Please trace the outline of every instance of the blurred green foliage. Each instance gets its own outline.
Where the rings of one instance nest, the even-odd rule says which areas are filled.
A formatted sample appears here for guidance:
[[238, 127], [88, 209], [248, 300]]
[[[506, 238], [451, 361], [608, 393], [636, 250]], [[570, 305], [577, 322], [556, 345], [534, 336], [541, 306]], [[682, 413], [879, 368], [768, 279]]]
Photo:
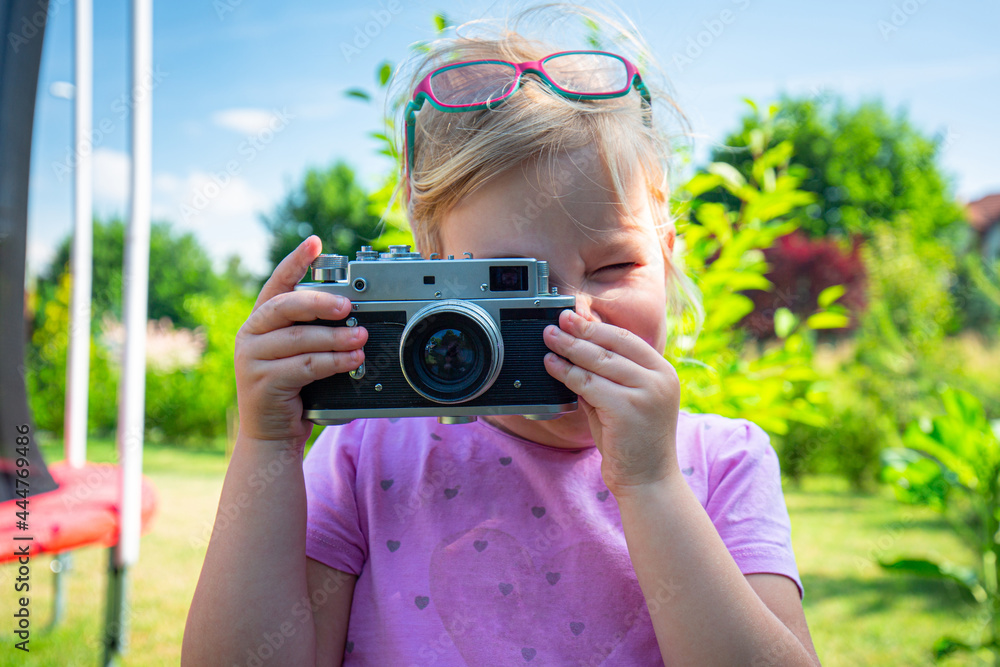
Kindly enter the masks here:
[[204, 448], [216, 438], [227, 435], [227, 429], [235, 424], [237, 402], [234, 363], [235, 336], [253, 308], [255, 296], [235, 290], [220, 298], [205, 294], [195, 294], [187, 297], [185, 305], [197, 319], [200, 328], [205, 334], [206, 346], [197, 364], [189, 368], [179, 368], [166, 372], [148, 371], [146, 387], [146, 429], [153, 441], [168, 441], [180, 445]]
[[358, 182], [352, 169], [345, 163], [339, 161], [328, 168], [310, 168], [299, 185], [289, 192], [271, 214], [262, 216], [262, 221], [272, 235], [268, 256], [272, 269], [305, 239], [312, 234], [318, 235], [324, 244], [324, 252], [346, 255], [353, 259], [355, 251], [363, 245], [370, 245], [378, 235], [379, 218], [369, 211], [369, 196]]
[[[214, 272], [210, 257], [191, 232], [180, 233], [173, 229], [169, 222], [159, 221], [153, 223], [150, 230], [148, 318], [154, 320], [166, 317], [180, 327], [194, 327], [195, 319], [185, 308], [184, 301], [187, 294], [198, 293], [222, 294], [225, 289], [222, 279]], [[118, 217], [107, 221], [95, 220], [93, 228], [92, 307], [92, 327], [95, 332], [106, 313], [121, 321], [125, 223]], [[38, 301], [43, 304], [51, 300], [63, 276], [67, 274], [71, 248], [71, 239], [68, 235], [59, 245], [54, 258], [38, 283]]]
[[857, 234], [870, 239], [877, 230], [904, 221], [917, 237], [929, 239], [937, 237], [944, 231], [954, 232], [964, 216], [951, 191], [950, 184], [938, 162], [946, 137], [929, 138], [913, 127], [902, 110], [891, 116], [879, 101], [871, 101], [852, 107], [836, 95], [825, 94], [812, 97], [782, 97], [777, 104], [777, 113], [769, 117], [752, 111], [741, 118], [739, 130], [724, 139], [724, 147], [713, 150], [712, 161], [732, 164], [745, 176], [749, 176], [753, 163], [750, 153], [786, 142], [794, 164], [809, 170], [803, 177], [801, 188], [816, 195], [815, 203], [798, 214], [801, 228], [813, 236], [851, 236]]
[[[195, 365], [160, 371], [151, 366], [146, 369], [146, 434], [153, 440], [167, 439], [178, 444], [206, 446], [207, 441], [225, 435], [236, 405], [233, 354], [235, 334], [249, 313], [254, 301], [252, 279], [235, 257], [229, 261], [225, 275], [220, 277], [213, 269], [207, 254], [190, 233], [178, 234], [168, 224], [158, 223], [152, 227], [150, 258], [150, 319], [174, 316], [181, 325], [204, 333], [205, 347]], [[33, 332], [28, 350], [25, 376], [31, 408], [38, 428], [59, 435], [63, 431], [71, 275], [58, 269], [66, 263], [58, 254], [48, 273], [57, 276], [55, 285], [43, 276], [34, 298]], [[108, 342], [95, 334], [91, 343], [88, 409], [88, 431], [93, 434], [112, 435], [117, 423], [117, 394], [120, 364]], [[121, 301], [121, 254], [123, 225], [118, 221], [95, 221], [95, 259], [93, 283], [95, 320], [106, 316], [114, 320]], [[67, 238], [59, 247], [66, 249], [70, 245]]]
[[[69, 313], [71, 293], [71, 280], [68, 273], [62, 273], [55, 285], [50, 285], [50, 297], [44, 300], [37, 299], [35, 324], [31, 339], [26, 351], [26, 368], [25, 379], [30, 407], [36, 424], [40, 429], [54, 433], [63, 433], [67, 353], [70, 332]], [[92, 339], [90, 346], [90, 356], [88, 430], [92, 432], [107, 432], [117, 419], [117, 370], [108, 350]]]
[[[752, 163], [747, 176], [725, 163], [713, 163], [681, 187], [676, 203], [678, 243], [682, 243], [685, 268], [700, 291], [705, 316], [699, 330], [690, 310], [667, 356], [676, 366], [682, 383], [682, 406], [689, 410], [751, 419], [772, 434], [785, 434], [794, 422], [820, 427], [826, 423], [824, 412], [826, 398], [812, 364], [816, 329], [843, 327], [849, 322], [843, 309], [836, 302], [844, 290], [836, 285], [821, 294], [814, 312], [803, 320], [782, 307], [774, 313], [775, 343], [762, 347], [739, 323], [753, 308], [752, 300], [741, 292], [752, 289], [769, 290], [773, 287], [764, 275], [768, 268], [761, 251], [795, 229], [794, 213], [815, 201], [815, 196], [800, 189], [802, 171], [790, 168], [791, 144], [785, 141], [767, 148], [766, 141], [755, 142], [751, 150]], [[720, 187], [738, 204], [703, 201], [702, 195]], [[771, 118], [778, 111], [774, 106], [766, 112]]]
[[[795, 480], [807, 472], [838, 472], [859, 488], [872, 488], [880, 449], [898, 444], [905, 425], [934, 409], [935, 390], [944, 382], [973, 392], [983, 400], [989, 414], [1000, 414], [1000, 369], [983, 367], [984, 359], [976, 359], [977, 344], [969, 338], [954, 338], [971, 325], [992, 337], [1000, 328], [1000, 312], [988, 298], [989, 272], [968, 255], [968, 228], [939, 161], [945, 137], [925, 137], [901, 112], [891, 116], [878, 101], [852, 107], [834, 95], [805, 98], [784, 97], [765, 115], [755, 107], [740, 120], [740, 129], [726, 138], [726, 147], [713, 151], [713, 160], [729, 165], [743, 177], [760, 179], [763, 173], [756, 156], [779, 147], [789, 155], [789, 172], [800, 176], [802, 189], [813, 194], [815, 201], [790, 213], [790, 219], [814, 236], [862, 239], [868, 308], [859, 314], [859, 326], [837, 355], [837, 361], [824, 369], [816, 384], [830, 391], [826, 425], [795, 423], [776, 438], [785, 472]], [[733, 189], [719, 186], [705, 192], [702, 200], [739, 208], [742, 202]]]
[[973, 251], [967, 253], [959, 264], [952, 291], [959, 307], [956, 314], [959, 329], [973, 329], [993, 341], [1000, 341], [1000, 261], [989, 262], [978, 252]]
[[1000, 506], [1000, 425], [991, 425], [979, 401], [971, 394], [946, 387], [939, 395], [946, 414], [933, 417], [928, 423], [914, 422], [908, 425], [903, 439], [905, 447], [888, 449], [883, 454], [883, 479], [893, 487], [900, 502], [932, 506], [945, 516], [954, 531], [977, 556], [977, 567], [963, 567], [947, 559], [907, 558], [880, 562], [887, 571], [948, 580], [981, 606], [979, 630], [970, 638], [942, 637], [932, 646], [936, 658], [960, 651], [974, 652], [986, 648], [994, 653], [995, 662], [1000, 662]]

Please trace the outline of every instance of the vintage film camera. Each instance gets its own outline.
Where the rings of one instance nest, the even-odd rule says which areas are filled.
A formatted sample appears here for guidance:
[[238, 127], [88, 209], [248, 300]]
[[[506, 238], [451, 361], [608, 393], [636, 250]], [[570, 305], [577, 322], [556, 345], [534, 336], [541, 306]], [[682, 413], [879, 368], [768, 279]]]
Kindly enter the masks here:
[[475, 259], [467, 252], [464, 259], [425, 259], [402, 244], [385, 253], [374, 252], [370, 246], [363, 247], [353, 262], [340, 255], [320, 255], [312, 264], [313, 282], [299, 283], [295, 289], [327, 291], [352, 300], [352, 315], [341, 321], [318, 320], [301, 325], [364, 326], [368, 332], [364, 362], [358, 369], [311, 383], [301, 390], [305, 417], [318, 424], [342, 424], [357, 418], [437, 416], [441, 423], [467, 423], [482, 415], [523, 415], [532, 419], [550, 419], [577, 408], [577, 396], [545, 370], [542, 359], [548, 351], [541, 334], [548, 324], [557, 324], [560, 311], [575, 306], [575, 297], [560, 295], [548, 286], [548, 262], [528, 258]]

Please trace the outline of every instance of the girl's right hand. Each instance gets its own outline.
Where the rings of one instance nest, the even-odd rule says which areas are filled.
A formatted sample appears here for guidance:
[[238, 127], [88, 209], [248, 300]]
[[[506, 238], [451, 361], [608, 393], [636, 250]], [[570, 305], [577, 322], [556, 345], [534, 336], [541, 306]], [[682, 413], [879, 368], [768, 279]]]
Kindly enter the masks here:
[[295, 322], [309, 322], [317, 319], [336, 320], [346, 318], [351, 311], [351, 302], [343, 297], [315, 290], [294, 291], [294, 287], [321, 250], [321, 241], [314, 235], [304, 241], [280, 263], [262, 289], [251, 314], [236, 335], [235, 363], [241, 436], [301, 449], [311, 433], [313, 424], [304, 419], [300, 391], [307, 384], [334, 374], [355, 369], [363, 362], [367, 331], [362, 327], [296, 326]]

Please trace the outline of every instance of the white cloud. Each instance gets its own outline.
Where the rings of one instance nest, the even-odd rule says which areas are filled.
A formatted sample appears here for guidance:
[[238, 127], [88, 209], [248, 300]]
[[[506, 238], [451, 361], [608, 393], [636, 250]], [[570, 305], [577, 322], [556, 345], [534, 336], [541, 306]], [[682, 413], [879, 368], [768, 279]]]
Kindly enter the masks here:
[[62, 81], [55, 81], [50, 84], [49, 93], [55, 97], [70, 100], [74, 98], [75, 94], [75, 87], [73, 83]]
[[125, 214], [127, 209], [130, 185], [130, 158], [128, 154], [115, 150], [101, 147], [94, 150], [92, 166], [93, 170], [93, 203], [96, 211]]
[[231, 176], [225, 173], [215, 174], [199, 171], [195, 171], [188, 176], [181, 191], [189, 208], [181, 211], [181, 218], [194, 219], [206, 213], [229, 218], [240, 218], [253, 215], [269, 203], [240, 176]]
[[212, 114], [212, 122], [219, 127], [236, 131], [245, 134], [256, 134], [268, 128], [269, 124], [277, 117], [271, 110], [252, 108], [233, 108], [218, 111]]
[[31, 237], [29, 229], [29, 237], [27, 242], [26, 275], [29, 281], [48, 268], [55, 256], [56, 247], [50, 238], [43, 241], [37, 240]]
[[158, 191], [170, 194], [176, 193], [182, 184], [179, 178], [172, 174], [161, 172], [153, 175], [153, 181], [152, 183], [154, 191]]
[[163, 172], [154, 176], [152, 211], [153, 218], [171, 221], [176, 229], [193, 232], [215, 261], [217, 268], [221, 268], [226, 258], [235, 254], [241, 257], [245, 266], [251, 271], [262, 273], [268, 268], [266, 259], [269, 236], [259, 220], [259, 214], [270, 209], [273, 202], [239, 175], [231, 176], [225, 173], [213, 174], [202, 171], [192, 171], [185, 177]]

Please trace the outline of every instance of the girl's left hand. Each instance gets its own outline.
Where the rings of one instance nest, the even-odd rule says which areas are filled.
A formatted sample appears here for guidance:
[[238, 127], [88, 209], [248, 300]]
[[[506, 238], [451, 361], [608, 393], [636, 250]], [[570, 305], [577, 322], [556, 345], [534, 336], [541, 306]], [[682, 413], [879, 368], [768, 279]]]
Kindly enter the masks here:
[[617, 496], [631, 488], [657, 482], [679, 471], [676, 453], [676, 430], [679, 407], [680, 387], [675, 368], [648, 343], [628, 330], [605, 323], [590, 321], [570, 310], [560, 313], [559, 327], [551, 325], [544, 330], [545, 343], [555, 354], [545, 355], [546, 370], [579, 396], [579, 405], [588, 417], [591, 433], [602, 456], [602, 476], [610, 491]]

